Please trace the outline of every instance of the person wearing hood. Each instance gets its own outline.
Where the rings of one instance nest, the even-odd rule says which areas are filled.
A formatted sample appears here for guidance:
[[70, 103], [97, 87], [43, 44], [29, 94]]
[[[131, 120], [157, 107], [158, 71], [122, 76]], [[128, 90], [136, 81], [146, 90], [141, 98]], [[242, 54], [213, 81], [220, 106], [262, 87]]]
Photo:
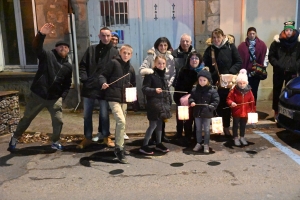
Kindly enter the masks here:
[[[245, 69], [241, 69], [240, 72], [237, 77], [235, 87], [229, 92], [226, 102], [227, 100], [227, 105], [231, 108], [233, 119], [233, 125], [232, 130], [234, 139], [234, 143], [236, 146], [240, 146], [241, 144], [245, 145], [249, 145], [245, 138], [245, 131], [248, 118], [248, 113], [251, 112], [256, 112], [255, 101], [250, 85], [248, 85], [248, 79], [247, 72]], [[238, 128], [240, 132], [240, 139], [238, 136]], [[228, 110], [230, 110], [229, 107]]]
[[126, 88], [131, 87], [135, 87], [136, 85], [135, 72], [133, 66], [129, 63], [132, 56], [133, 50], [131, 46], [125, 43], [120, 49], [120, 55], [110, 61], [105, 68], [103, 72], [99, 77], [99, 82], [102, 87], [101, 89], [105, 91], [105, 98], [108, 102], [115, 119], [116, 123], [115, 140], [115, 154], [118, 160], [122, 163], [127, 163], [127, 160], [125, 156], [124, 141], [124, 135], [126, 124], [126, 117], [127, 105], [126, 101], [125, 92]]
[[268, 58], [270, 63], [273, 67], [273, 97], [272, 108], [274, 111], [274, 119], [277, 120], [278, 112], [278, 107], [279, 97], [284, 83], [286, 85], [292, 78], [296, 77], [300, 70], [300, 39], [299, 32], [294, 28], [295, 22], [293, 21], [288, 21], [284, 23], [284, 29], [279, 35], [275, 35], [274, 40], [271, 44], [269, 49], [270, 49]]
[[117, 32], [112, 32], [111, 35], [112, 33], [111, 41], [114, 47], [119, 50], [117, 46], [119, 42], [119, 36]]
[[[220, 74], [237, 74], [241, 68], [242, 64], [242, 60], [236, 47], [234, 43], [234, 38], [228, 35], [225, 35], [223, 31], [219, 27], [212, 32], [211, 39], [210, 37], [206, 42], [208, 46], [205, 51], [203, 57], [204, 64], [209, 67], [209, 71], [211, 72], [214, 86], [219, 80], [219, 76], [215, 67], [215, 63], [212, 62], [212, 49], [215, 53], [215, 58], [217, 63], [218, 69]], [[229, 92], [230, 88], [218, 88], [218, 93], [220, 97], [220, 102], [216, 111], [218, 115], [222, 117], [223, 125], [223, 131], [226, 137], [230, 137], [231, 136], [229, 128], [230, 126], [230, 122], [231, 114], [230, 109], [222, 109], [227, 107], [226, 100], [227, 96]]]
[[244, 42], [243, 42], [238, 46], [238, 50], [243, 62], [242, 64], [242, 68], [247, 70], [247, 72], [249, 84], [251, 87], [256, 102], [257, 100], [257, 94], [260, 81], [260, 79], [256, 77], [251, 75], [252, 69], [253, 64], [254, 62], [262, 65], [265, 67], [269, 66], [268, 65], [268, 53], [267, 55], [268, 50], [266, 45], [263, 41], [258, 38], [256, 28], [254, 27], [249, 27], [247, 31], [247, 37]]
[[[182, 91], [187, 93], [188, 94], [190, 94], [194, 86], [196, 85], [197, 81], [197, 73], [201, 71], [204, 68], [202, 60], [203, 60], [201, 54], [195, 51], [189, 54], [187, 58], [188, 61], [185, 66], [180, 69], [174, 89], [176, 91]], [[176, 135], [175, 135], [179, 142], [183, 143], [183, 146], [188, 146], [191, 141], [192, 131], [194, 118], [193, 117], [191, 107], [189, 110], [189, 120], [184, 120], [186, 121], [180, 120], [178, 118], [178, 106], [181, 106], [180, 98], [186, 95], [185, 93], [174, 92], [173, 97], [174, 100], [176, 104]], [[185, 133], [185, 137], [182, 137], [183, 129]]]
[[214, 112], [218, 105], [220, 100], [217, 90], [211, 85], [212, 81], [211, 75], [209, 71], [205, 69], [199, 72], [197, 76], [198, 80], [196, 87], [192, 89], [191, 94], [189, 98], [189, 104], [193, 109], [193, 117], [195, 118], [196, 130], [196, 135], [197, 143], [193, 150], [198, 151], [202, 148], [201, 144], [202, 140], [202, 127], [204, 131], [204, 153], [209, 153], [210, 128], [211, 117], [214, 117]]
[[104, 98], [104, 92], [99, 84], [98, 78], [109, 61], [115, 56], [120, 55], [117, 49], [113, 47], [111, 40], [111, 31], [108, 27], [104, 27], [100, 29], [99, 38], [100, 40], [99, 44], [89, 46], [84, 54], [80, 63], [79, 64], [79, 74], [80, 80], [82, 84], [81, 96], [83, 97], [84, 117], [84, 140], [75, 148], [81, 149], [85, 148], [91, 144], [92, 144], [93, 125], [92, 116], [96, 100], [98, 100], [100, 109], [99, 110], [99, 114], [98, 129], [97, 138], [101, 140], [109, 147], [114, 147], [114, 144], [109, 136], [110, 134], [109, 130], [110, 126], [109, 113], [109, 107], [108, 103]]
[[[175, 66], [175, 62], [173, 56], [171, 55], [171, 51], [168, 50], [172, 49], [172, 47], [170, 41], [165, 37], [160, 37], [155, 41], [154, 45], [155, 46], [147, 51], [148, 55], [147, 55], [139, 69], [139, 74], [143, 77], [148, 74], [153, 74], [154, 72], [154, 62], [155, 58], [159, 55], [165, 57], [166, 59], [166, 69], [165, 76], [167, 80], [168, 86], [169, 87], [171, 87], [173, 82], [175, 78], [176, 73]], [[165, 121], [163, 124], [162, 141], [167, 142], [169, 142], [169, 140], [165, 135], [164, 129], [165, 125]], [[152, 138], [150, 142], [151, 143], [155, 140], [154, 136], [156, 135], [152, 133]]]
[[45, 23], [38, 32], [33, 41], [33, 48], [39, 60], [38, 69], [30, 88], [31, 92], [27, 102], [24, 114], [11, 138], [8, 150], [11, 151], [15, 150], [17, 141], [22, 135], [36, 116], [43, 108], [47, 108], [51, 116], [53, 129], [52, 142], [51, 148], [59, 150], [63, 150], [64, 148], [59, 141], [63, 125], [62, 118], [62, 102], [66, 97], [70, 88], [72, 80], [72, 65], [68, 62], [69, 44], [64, 41], [58, 41], [56, 44], [54, 49], [46, 51], [43, 47], [43, 45], [46, 35], [49, 35], [54, 29], [54, 25], [51, 23]]
[[185, 33], [183, 35], [182, 33], [180, 40], [180, 44], [178, 48], [172, 51], [172, 56], [174, 57], [175, 63], [176, 74], [175, 78], [173, 82], [173, 86], [175, 87], [179, 73], [180, 69], [186, 65], [189, 61], [188, 60], [188, 55], [192, 52], [197, 51], [193, 48], [192, 44], [192, 40], [191, 36]]

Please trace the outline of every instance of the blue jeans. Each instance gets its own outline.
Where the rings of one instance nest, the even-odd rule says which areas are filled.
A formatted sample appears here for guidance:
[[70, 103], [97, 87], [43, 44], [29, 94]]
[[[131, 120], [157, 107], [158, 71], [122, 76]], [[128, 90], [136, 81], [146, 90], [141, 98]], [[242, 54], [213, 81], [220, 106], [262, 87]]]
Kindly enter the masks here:
[[202, 128], [203, 126], [204, 134], [204, 145], [208, 145], [209, 144], [210, 136], [210, 123], [211, 119], [209, 118], [202, 118], [196, 117], [198, 118], [195, 118], [196, 127], [196, 131], [197, 143], [199, 143], [199, 145], [202, 141]]
[[[92, 139], [93, 127], [92, 117], [93, 113], [94, 106], [96, 99], [88, 98], [83, 97], [84, 115], [84, 134], [86, 139]], [[109, 132], [110, 125], [109, 114], [109, 110], [108, 102], [105, 100], [99, 100], [98, 99], [100, 108], [99, 111], [99, 117], [98, 128], [98, 132], [101, 132], [103, 136], [108, 137], [110, 133]]]

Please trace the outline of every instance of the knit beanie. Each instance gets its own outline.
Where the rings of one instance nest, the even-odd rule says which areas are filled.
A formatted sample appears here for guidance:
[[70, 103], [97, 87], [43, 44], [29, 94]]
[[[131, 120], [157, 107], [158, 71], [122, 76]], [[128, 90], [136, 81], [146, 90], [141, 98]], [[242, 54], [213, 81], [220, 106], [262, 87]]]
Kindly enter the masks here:
[[202, 69], [197, 75], [198, 80], [200, 76], [207, 78], [209, 82], [213, 82], [212, 81], [211, 73], [207, 70], [206, 69], [207, 68]]
[[288, 22], [284, 22], [284, 30], [289, 29], [293, 29], [294, 30], [295, 29], [294, 24], [295, 26], [295, 22], [293, 21], [286, 21]]
[[248, 80], [247, 71], [245, 69], [241, 69], [236, 79], [236, 83], [237, 82], [243, 81], [248, 82]]
[[64, 45], [68, 47], [69, 49], [70, 46], [68, 42], [64, 41], [58, 41], [55, 45], [55, 47], [57, 47], [61, 45]]
[[117, 32], [111, 32], [112, 36], [113, 37], [117, 37], [118, 39], [118, 43], [119, 41], [119, 36]]
[[249, 32], [252, 31], [257, 32], [255, 27], [249, 27], [247, 31], [247, 36]]

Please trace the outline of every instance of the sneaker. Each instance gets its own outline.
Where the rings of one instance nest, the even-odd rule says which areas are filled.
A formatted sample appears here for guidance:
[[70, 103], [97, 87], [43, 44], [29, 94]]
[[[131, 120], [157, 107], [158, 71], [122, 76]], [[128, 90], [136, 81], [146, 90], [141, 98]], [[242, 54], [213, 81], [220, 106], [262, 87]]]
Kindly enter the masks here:
[[194, 146], [193, 151], [198, 151], [202, 149], [202, 145], [198, 143], [197, 143], [195, 147]]
[[92, 140], [84, 138], [80, 144], [75, 147], [78, 149], [83, 149], [92, 144]]
[[169, 149], [166, 147], [161, 143], [160, 143], [158, 144], [157, 144], [155, 149], [160, 151], [163, 152], [169, 152]]
[[97, 142], [100, 140], [102, 140], [106, 137], [104, 136], [103, 136], [101, 132], [98, 132], [96, 136], [92, 138], [92, 141]]
[[209, 153], [209, 146], [208, 145], [204, 145], [204, 153]]
[[241, 137], [240, 139], [241, 143], [245, 146], [249, 144], [248, 143], [245, 138], [246, 137]]
[[112, 138], [107, 137], [105, 138], [104, 138], [102, 143], [100, 144], [106, 144], [108, 148], [109, 147], [111, 148], [115, 147], [115, 143], [110, 139]]
[[59, 142], [56, 142], [52, 143], [51, 147], [52, 149], [61, 150], [61, 151], [64, 150], [64, 146], [62, 146]]
[[234, 140], [235, 147], [236, 146], [241, 146], [241, 145], [240, 141], [238, 137], [237, 136]]
[[120, 162], [124, 164], [128, 163], [128, 162], [125, 156], [124, 151], [119, 148], [116, 148], [114, 151], [114, 152], [116, 156], [116, 157], [119, 161]]
[[129, 136], [125, 133], [124, 134], [124, 140], [129, 140]]
[[154, 153], [149, 147], [148, 145], [144, 145], [146, 146], [142, 146], [139, 150], [140, 152], [146, 154], [150, 155]]
[[9, 143], [9, 146], [7, 150], [10, 151], [14, 151], [16, 149], [17, 139], [13, 137], [11, 137], [11, 139]]

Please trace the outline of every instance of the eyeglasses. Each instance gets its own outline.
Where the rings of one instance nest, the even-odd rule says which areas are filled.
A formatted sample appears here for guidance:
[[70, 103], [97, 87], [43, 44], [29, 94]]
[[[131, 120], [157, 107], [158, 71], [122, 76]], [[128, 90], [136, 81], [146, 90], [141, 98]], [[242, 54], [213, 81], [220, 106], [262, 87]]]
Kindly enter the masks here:
[[199, 60], [199, 58], [197, 57], [191, 57], [190, 60]]

